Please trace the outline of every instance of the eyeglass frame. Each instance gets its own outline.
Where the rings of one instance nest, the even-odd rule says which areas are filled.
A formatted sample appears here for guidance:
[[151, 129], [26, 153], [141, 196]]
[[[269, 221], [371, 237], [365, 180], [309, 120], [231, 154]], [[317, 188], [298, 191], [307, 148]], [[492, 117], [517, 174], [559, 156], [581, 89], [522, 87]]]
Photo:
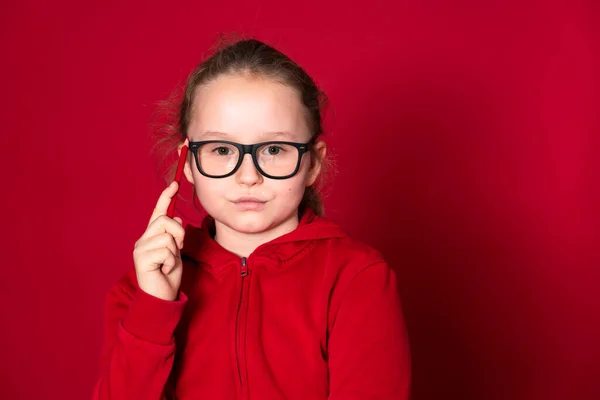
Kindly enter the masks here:
[[[193, 153], [198, 171], [204, 176], [215, 179], [225, 178], [233, 175], [240, 167], [246, 154], [250, 154], [254, 165], [261, 175], [270, 179], [275, 179], [279, 180], [288, 179], [294, 176], [298, 173], [303, 156], [305, 153], [309, 152], [311, 143], [314, 141], [312, 139], [305, 143], [282, 141], [269, 141], [252, 144], [242, 144], [235, 142], [223, 140], [189, 141], [189, 150]], [[292, 146], [296, 148], [298, 152], [298, 157], [296, 166], [294, 170], [291, 174], [282, 177], [274, 176], [265, 173], [259, 165], [257, 160], [256, 153], [259, 148], [268, 144], [283, 144]], [[211, 175], [204, 172], [200, 166], [200, 161], [198, 151], [201, 146], [210, 143], [222, 143], [231, 145], [237, 148], [239, 153], [238, 162], [231, 172], [224, 175]]]

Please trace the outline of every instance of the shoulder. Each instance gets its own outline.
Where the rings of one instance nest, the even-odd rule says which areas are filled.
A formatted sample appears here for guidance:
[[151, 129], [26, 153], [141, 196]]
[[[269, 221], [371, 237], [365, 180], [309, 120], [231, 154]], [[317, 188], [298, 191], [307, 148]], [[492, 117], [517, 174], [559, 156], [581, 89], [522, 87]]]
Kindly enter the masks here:
[[360, 240], [347, 235], [332, 239], [329, 245], [331, 253], [353, 265], [358, 264], [368, 265], [385, 261], [381, 252], [376, 248]]
[[343, 287], [347, 285], [357, 277], [367, 271], [376, 269], [382, 271], [389, 272], [393, 272], [386, 260], [380, 251], [374, 247], [360, 240], [348, 236], [344, 238], [339, 238], [331, 243], [331, 252], [334, 256], [336, 260], [333, 264], [337, 271], [337, 279], [336, 286]]
[[370, 265], [385, 262], [384, 257], [380, 251], [376, 248], [359, 239], [352, 236], [339, 224], [330, 220], [322, 218], [329, 227], [330, 232], [334, 232], [325, 240], [321, 242], [328, 254], [329, 258], [341, 267], [353, 269], [360, 269]]
[[338, 234], [320, 242], [319, 247], [318, 256], [324, 260], [326, 265], [327, 274], [333, 277], [335, 281], [334, 285], [338, 287], [345, 287], [356, 277], [368, 270], [376, 269], [384, 273], [393, 272], [379, 249], [361, 240], [350, 235], [339, 224], [337, 227]]
[[374, 307], [387, 307], [391, 304], [395, 306], [399, 300], [398, 284], [396, 272], [388, 263], [380, 251], [374, 247], [360, 240], [347, 235], [330, 240], [328, 244], [330, 251], [329, 261], [326, 268], [328, 294], [329, 326], [333, 326], [341, 306], [345, 303], [349, 309], [359, 310]]

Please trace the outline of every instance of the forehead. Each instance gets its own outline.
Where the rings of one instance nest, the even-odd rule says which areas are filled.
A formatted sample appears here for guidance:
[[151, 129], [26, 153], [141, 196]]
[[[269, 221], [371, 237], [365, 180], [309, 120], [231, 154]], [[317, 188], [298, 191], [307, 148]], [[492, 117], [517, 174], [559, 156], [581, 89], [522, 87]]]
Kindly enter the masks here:
[[292, 88], [273, 80], [249, 76], [232, 75], [220, 77], [197, 90], [194, 96], [191, 119], [188, 133], [192, 140], [202, 140], [214, 137], [249, 143], [260, 140], [279, 139], [285, 136], [286, 140], [303, 141], [310, 139], [310, 135], [306, 121], [306, 111], [301, 103], [298, 93]]

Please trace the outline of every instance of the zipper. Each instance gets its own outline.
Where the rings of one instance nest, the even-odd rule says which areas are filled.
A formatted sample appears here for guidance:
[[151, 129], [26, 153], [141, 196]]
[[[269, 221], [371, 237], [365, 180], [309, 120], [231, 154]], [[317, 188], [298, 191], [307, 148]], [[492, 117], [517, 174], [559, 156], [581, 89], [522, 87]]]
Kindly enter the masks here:
[[247, 258], [246, 257], [242, 257], [241, 262], [242, 260], [241, 269], [241, 277], [243, 278], [247, 276], [248, 274], [247, 262]]
[[248, 273], [247, 258], [242, 256], [241, 261], [240, 278], [241, 276], [240, 294], [236, 318], [235, 349], [239, 380], [241, 389], [241, 399], [247, 399], [247, 383], [245, 379], [245, 347], [243, 333], [245, 330], [247, 307], [245, 289]]

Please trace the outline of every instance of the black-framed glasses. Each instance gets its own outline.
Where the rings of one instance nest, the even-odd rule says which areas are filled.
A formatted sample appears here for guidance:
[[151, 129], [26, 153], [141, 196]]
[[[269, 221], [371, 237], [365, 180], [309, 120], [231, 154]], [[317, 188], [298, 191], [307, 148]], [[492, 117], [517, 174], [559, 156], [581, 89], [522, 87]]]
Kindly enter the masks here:
[[228, 141], [214, 140], [189, 142], [189, 149], [193, 153], [198, 170], [202, 175], [212, 178], [223, 178], [233, 175], [240, 167], [246, 154], [250, 154], [257, 170], [264, 176], [271, 179], [286, 179], [292, 177], [298, 172], [303, 155], [309, 150], [310, 141], [306, 143], [301, 143], [282, 141], [272, 141], [246, 145]]

